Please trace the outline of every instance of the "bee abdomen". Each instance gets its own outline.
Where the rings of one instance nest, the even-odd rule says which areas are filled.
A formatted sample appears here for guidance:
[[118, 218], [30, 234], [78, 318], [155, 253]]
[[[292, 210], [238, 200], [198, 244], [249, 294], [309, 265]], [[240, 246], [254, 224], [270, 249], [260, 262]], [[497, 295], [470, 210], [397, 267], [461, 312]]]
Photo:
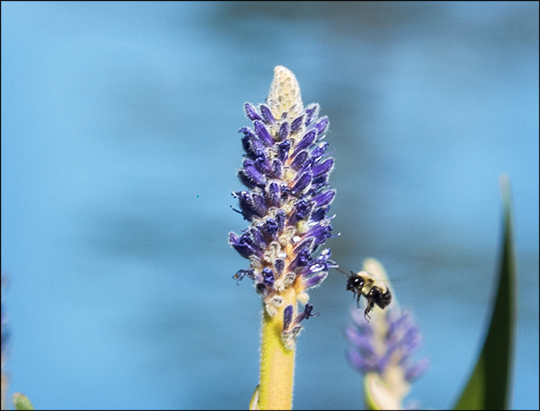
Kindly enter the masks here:
[[391, 303], [392, 297], [391, 293], [389, 288], [387, 288], [386, 292], [380, 294], [379, 298], [376, 299], [375, 302], [379, 307], [383, 309], [389, 305]]

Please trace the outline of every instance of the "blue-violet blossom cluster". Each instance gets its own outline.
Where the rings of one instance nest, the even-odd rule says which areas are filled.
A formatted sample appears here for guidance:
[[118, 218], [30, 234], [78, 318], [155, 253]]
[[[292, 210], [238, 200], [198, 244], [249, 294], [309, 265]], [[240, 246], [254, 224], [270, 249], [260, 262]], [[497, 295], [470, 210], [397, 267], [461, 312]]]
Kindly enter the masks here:
[[[403, 407], [402, 401], [409, 391], [411, 383], [423, 375], [429, 367], [429, 361], [426, 357], [417, 361], [412, 360], [413, 356], [423, 343], [423, 337], [410, 312], [400, 308], [395, 298], [386, 310], [375, 308], [372, 321], [368, 323], [360, 311], [355, 306], [351, 307], [351, 312], [353, 324], [346, 329], [347, 338], [352, 345], [348, 352], [348, 359], [350, 364], [374, 383], [368, 386], [373, 387], [376, 383], [379, 388], [370, 390], [371, 397], [377, 397], [379, 409], [399, 409]], [[379, 262], [373, 259], [367, 259], [363, 266], [380, 279], [387, 280], [386, 274]]]
[[297, 300], [304, 305], [304, 312], [295, 315], [296, 307], [289, 305], [283, 308], [283, 326], [282, 335], [285, 345], [290, 348], [301, 328], [300, 322], [314, 315], [306, 290], [319, 284], [326, 278], [329, 268], [336, 265], [330, 260], [330, 250], [324, 248], [316, 258], [314, 253], [331, 235], [330, 219], [327, 214], [336, 191], [329, 188], [328, 178], [335, 161], [326, 155], [328, 143], [323, 141], [329, 122], [327, 117], [318, 118], [319, 104], [312, 104], [304, 109], [298, 83], [293, 73], [283, 66], [277, 66], [274, 71], [274, 78], [265, 104], [261, 104], [258, 109], [248, 102], [244, 106], [246, 115], [253, 123], [253, 128], [241, 127], [243, 149], [245, 150], [243, 166], [238, 172], [239, 179], [249, 190], [231, 193], [239, 200], [240, 210], [236, 210], [251, 224], [240, 236], [233, 232], [229, 233], [229, 242], [242, 257], [250, 260], [249, 268], [240, 270], [232, 277], [238, 281], [245, 277], [253, 280], [256, 291], [262, 296], [266, 314], [273, 318], [283, 304], [283, 294], [293, 288]]

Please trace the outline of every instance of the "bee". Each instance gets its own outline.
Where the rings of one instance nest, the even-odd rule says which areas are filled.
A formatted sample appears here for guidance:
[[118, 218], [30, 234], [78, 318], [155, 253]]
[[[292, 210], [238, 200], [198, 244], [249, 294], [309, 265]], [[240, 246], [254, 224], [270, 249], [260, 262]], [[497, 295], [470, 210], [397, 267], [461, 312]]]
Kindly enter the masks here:
[[347, 283], [346, 290], [353, 292], [353, 298], [357, 298], [357, 305], [360, 309], [360, 299], [363, 295], [367, 301], [367, 305], [364, 312], [364, 315], [368, 323], [371, 318], [369, 314], [376, 305], [383, 309], [387, 307], [391, 303], [392, 297], [390, 290], [381, 280], [377, 280], [376, 278], [366, 271], [359, 271], [357, 274], [352, 271], [348, 275], [345, 271], [337, 270], [349, 276]]

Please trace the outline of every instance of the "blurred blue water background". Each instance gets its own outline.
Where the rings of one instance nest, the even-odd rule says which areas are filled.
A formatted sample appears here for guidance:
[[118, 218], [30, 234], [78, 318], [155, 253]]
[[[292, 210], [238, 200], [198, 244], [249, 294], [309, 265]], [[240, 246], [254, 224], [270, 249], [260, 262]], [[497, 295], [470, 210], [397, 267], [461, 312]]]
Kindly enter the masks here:
[[[489, 313], [500, 242], [501, 212], [498, 176], [507, 171], [512, 183], [519, 276], [519, 314], [513, 407], [534, 409], [539, 407], [539, 281], [539, 122], [539, 44], [538, 3], [340, 3], [2, 2], [1, 242], [2, 269], [11, 281], [4, 302], [10, 316], [10, 359], [11, 391], [25, 392], [38, 408], [246, 408], [257, 381], [261, 301], [247, 280], [238, 288], [231, 276], [248, 263], [227, 245], [227, 232], [243, 230], [248, 224], [229, 208], [237, 205], [229, 192], [243, 188], [234, 174], [242, 162], [239, 128], [250, 124], [243, 114], [243, 102], [263, 103], [276, 65], [285, 65], [297, 75], [305, 103], [318, 102], [331, 123], [327, 139], [337, 163], [330, 182], [339, 191], [332, 207], [336, 237], [328, 242], [335, 258], [344, 268], [358, 270], [365, 257], [377, 257], [386, 267], [401, 305], [413, 308], [426, 339], [421, 354], [432, 357], [431, 371], [415, 385], [410, 397], [420, 400], [424, 408], [450, 408], [473, 365]], [[310, 297], [321, 316], [309, 322], [300, 338], [297, 354], [294, 408], [357, 409], [362, 406], [360, 377], [346, 364], [344, 330], [353, 296], [345, 292], [345, 278], [335, 271]]]

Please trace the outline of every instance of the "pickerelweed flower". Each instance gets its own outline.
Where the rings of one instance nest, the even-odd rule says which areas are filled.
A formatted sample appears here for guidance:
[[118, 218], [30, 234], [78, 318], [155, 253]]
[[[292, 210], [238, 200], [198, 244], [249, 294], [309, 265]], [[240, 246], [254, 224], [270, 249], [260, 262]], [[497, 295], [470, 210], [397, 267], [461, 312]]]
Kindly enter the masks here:
[[[264, 400], [267, 388], [264, 384], [265, 377], [272, 378], [272, 368], [265, 357], [265, 349], [280, 351], [288, 359], [283, 365], [292, 375], [295, 343], [304, 321], [319, 313], [313, 314], [307, 290], [320, 284], [326, 278], [329, 268], [336, 265], [330, 259], [331, 254], [329, 249], [322, 250], [317, 257], [313, 254], [331, 235], [332, 227], [327, 214], [336, 192], [328, 187], [328, 178], [335, 161], [326, 155], [328, 143], [323, 141], [329, 122], [326, 116], [318, 118], [319, 104], [312, 104], [304, 109], [298, 83], [293, 73], [282, 65], [274, 68], [274, 78], [265, 104], [261, 104], [258, 109], [248, 102], [244, 106], [246, 115], [253, 123], [253, 128], [245, 127], [241, 128], [244, 157], [243, 166], [238, 172], [239, 179], [249, 190], [231, 193], [239, 200], [240, 210], [236, 210], [249, 222], [249, 227], [240, 235], [233, 232], [229, 233], [229, 242], [241, 256], [250, 260], [249, 268], [240, 270], [232, 277], [238, 281], [246, 277], [252, 280], [256, 291], [262, 298], [264, 308], [259, 406], [265, 407]], [[272, 357], [272, 363], [279, 363], [278, 357]], [[297, 302], [303, 305], [303, 310], [299, 311]], [[277, 405], [290, 407], [290, 403]]]
[[[427, 357], [415, 362], [411, 361], [414, 354], [422, 344], [422, 336], [410, 312], [400, 308], [395, 298], [389, 305], [384, 311], [378, 307], [374, 308], [371, 321], [367, 322], [362, 312], [354, 305], [351, 309], [353, 323], [346, 331], [347, 338], [352, 345], [348, 353], [348, 359], [351, 365], [364, 376], [365, 399], [369, 409], [403, 409], [403, 400], [410, 390], [411, 383], [423, 375], [429, 366]], [[363, 269], [380, 280], [388, 281], [384, 269], [380, 263], [373, 259], [366, 259]]]

